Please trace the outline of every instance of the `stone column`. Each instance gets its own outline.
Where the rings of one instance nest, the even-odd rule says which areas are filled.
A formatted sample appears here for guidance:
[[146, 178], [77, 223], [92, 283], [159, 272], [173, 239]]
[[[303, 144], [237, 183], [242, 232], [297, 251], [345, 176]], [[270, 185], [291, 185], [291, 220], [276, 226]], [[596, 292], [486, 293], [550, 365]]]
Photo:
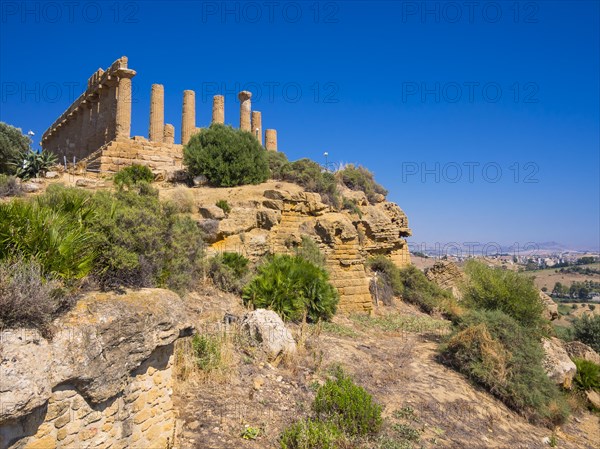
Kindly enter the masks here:
[[150, 141], [160, 142], [163, 140], [164, 128], [164, 86], [160, 84], [153, 84], [151, 90], [150, 117], [149, 132], [148, 136]]
[[171, 124], [166, 124], [164, 125], [163, 138], [163, 143], [171, 145], [172, 144], [174, 144], [174, 126]]
[[277, 151], [277, 131], [273, 129], [267, 129], [265, 132], [265, 146], [267, 150], [272, 151]]
[[82, 151], [87, 155], [89, 150], [89, 145], [88, 141], [90, 137], [90, 130], [91, 108], [91, 104], [85, 99], [80, 106], [82, 109], [82, 119], [80, 133], [80, 138]]
[[252, 111], [251, 118], [252, 118], [251, 123], [252, 123], [251, 127], [253, 135], [255, 135], [255, 136], [261, 145], [263, 144], [262, 129], [262, 125], [261, 112], [257, 111]]
[[195, 124], [195, 92], [191, 90], [185, 90], [183, 94], [182, 124], [181, 135], [181, 142], [183, 145], [187, 144], [193, 133], [196, 127]]
[[214, 124], [224, 124], [224, 96], [220, 95], [213, 96], [212, 122]]
[[118, 83], [117, 101], [116, 112], [116, 139], [129, 139], [131, 131], [131, 117], [132, 95], [132, 83], [131, 76], [120, 76]]
[[248, 91], [243, 91], [238, 94], [238, 98], [240, 101], [240, 130], [251, 132], [251, 101], [252, 93]]

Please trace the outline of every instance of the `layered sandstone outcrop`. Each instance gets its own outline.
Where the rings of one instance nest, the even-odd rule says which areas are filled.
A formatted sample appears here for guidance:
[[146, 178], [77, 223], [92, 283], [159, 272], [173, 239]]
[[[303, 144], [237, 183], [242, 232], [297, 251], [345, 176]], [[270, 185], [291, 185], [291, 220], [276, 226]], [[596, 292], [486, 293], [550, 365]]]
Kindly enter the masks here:
[[460, 290], [460, 285], [462, 282], [464, 277], [457, 265], [450, 261], [444, 260], [440, 260], [435, 262], [433, 266], [425, 270], [425, 274], [430, 281], [432, 281], [442, 289], [450, 291], [456, 299], [462, 299], [462, 294]]
[[[410, 234], [407, 217], [396, 204], [384, 201], [374, 205], [365, 200], [356, 202], [357, 208], [354, 212], [336, 210], [322, 201], [321, 195], [304, 191], [295, 184], [270, 182], [259, 186], [248, 186], [230, 189], [194, 189], [201, 215], [200, 225], [209, 237], [212, 252], [238, 252], [254, 260], [270, 253], [293, 253], [305, 236], [312, 238], [319, 246], [325, 256], [331, 282], [340, 292], [339, 312], [368, 311], [372, 309], [372, 301], [369, 289], [369, 278], [365, 268], [366, 259], [372, 255], [383, 254], [388, 256], [399, 266], [408, 265], [410, 261], [408, 247], [404, 238]], [[226, 215], [217, 212], [212, 206], [217, 199], [227, 199], [232, 210]], [[359, 196], [363, 192], [354, 192], [348, 195]]]
[[50, 341], [42, 337], [38, 331], [23, 329], [6, 330], [1, 333], [0, 356], [0, 448], [40, 447], [47, 448], [65, 447], [124, 448], [166, 447], [175, 430], [175, 418], [171, 399], [172, 387], [173, 343], [178, 337], [191, 333], [180, 298], [173, 292], [157, 289], [147, 289], [119, 295], [112, 293], [92, 293], [80, 300], [74, 309], [53, 323], [55, 334]]

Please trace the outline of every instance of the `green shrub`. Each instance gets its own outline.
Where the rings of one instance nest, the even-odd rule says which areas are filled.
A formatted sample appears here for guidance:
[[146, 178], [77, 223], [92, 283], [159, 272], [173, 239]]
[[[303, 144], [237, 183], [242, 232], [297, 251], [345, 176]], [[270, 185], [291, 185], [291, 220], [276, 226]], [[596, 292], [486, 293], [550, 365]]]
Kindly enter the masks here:
[[43, 274], [54, 274], [66, 279], [82, 278], [89, 273], [92, 268], [95, 255], [94, 235], [84, 224], [85, 217], [89, 216], [90, 210], [85, 204], [68, 211], [46, 205], [42, 196], [36, 199], [24, 200], [15, 200], [8, 203], [0, 204], [0, 260], [15, 256], [21, 257], [25, 259], [36, 259], [42, 266]]
[[220, 289], [227, 292], [241, 293], [243, 288], [247, 282], [250, 271], [249, 263], [249, 259], [238, 253], [225, 252], [212, 258], [209, 263], [208, 273], [214, 284]]
[[48, 325], [54, 316], [69, 305], [69, 297], [65, 294], [59, 281], [50, 277], [45, 277], [42, 273], [42, 266], [34, 260], [13, 259], [0, 261], [0, 329], [7, 327], [30, 327], [43, 328]]
[[359, 218], [362, 218], [363, 214], [356, 201], [344, 197], [343, 202], [343, 206], [342, 204], [343, 209], [348, 211], [351, 213], [358, 215]]
[[221, 209], [222, 209], [225, 214], [229, 214], [231, 212], [231, 208], [227, 200], [220, 199], [222, 200], [218, 200], [215, 205]]
[[267, 151], [267, 160], [269, 168], [271, 175], [271, 179], [278, 180], [283, 180], [285, 173], [289, 166], [289, 162], [286, 156], [283, 152]]
[[335, 313], [339, 297], [336, 290], [328, 281], [328, 275], [326, 271], [305, 259], [297, 256], [275, 255], [258, 269], [258, 275], [243, 289], [243, 298], [246, 303], [250, 303], [256, 308], [268, 308], [276, 311], [285, 320], [299, 321], [306, 315], [309, 320], [313, 322], [330, 319]]
[[553, 324], [554, 333], [556, 337], [566, 342], [570, 342], [574, 340], [574, 329], [570, 326], [568, 326], [570, 327]]
[[326, 171], [317, 163], [309, 159], [304, 158], [289, 164], [283, 167], [283, 179], [287, 181], [295, 183], [303, 187], [306, 191], [319, 193], [324, 203], [337, 207], [341, 207], [341, 198], [338, 191], [337, 182], [334, 175]]
[[221, 362], [221, 340], [218, 336], [208, 335], [203, 335], [195, 334], [192, 339], [192, 352], [194, 357], [194, 361], [197, 367], [205, 371], [211, 371], [219, 367]]
[[491, 268], [480, 262], [472, 260], [466, 263], [465, 269], [468, 279], [463, 299], [466, 304], [475, 308], [487, 310], [500, 310], [513, 318], [526, 328], [536, 332], [541, 332], [548, 322], [543, 317], [544, 305], [534, 284], [533, 279], [513, 271]]
[[326, 259], [324, 255], [321, 251], [318, 245], [313, 238], [303, 235], [301, 238], [301, 243], [296, 249], [296, 255], [303, 258], [317, 266], [325, 269], [326, 263]]
[[592, 317], [584, 315], [579, 319], [578, 319], [573, 322], [574, 334], [575, 339], [592, 347], [596, 352], [600, 353], [600, 315], [596, 315]]
[[16, 176], [22, 179], [27, 180], [44, 174], [52, 168], [58, 161], [57, 157], [52, 153], [45, 150], [38, 152], [29, 149], [19, 154], [15, 172]]
[[319, 419], [323, 421], [331, 421], [347, 434], [353, 436], [364, 436], [377, 433], [381, 427], [382, 423], [381, 413], [383, 408], [373, 400], [372, 396], [361, 387], [356, 385], [340, 368], [335, 374], [335, 378], [327, 380], [318, 390], [313, 404], [313, 409]]
[[513, 318], [499, 310], [473, 311], [462, 317], [459, 326], [442, 351], [442, 360], [488, 390], [510, 407], [526, 416], [532, 421], [556, 424], [563, 422], [568, 415], [568, 409], [559, 390], [547, 376], [542, 365], [544, 354], [539, 338], [524, 328]]
[[91, 221], [90, 228], [94, 230], [97, 236], [98, 256], [95, 261], [95, 276], [103, 287], [110, 288], [122, 286], [139, 287], [165, 286], [181, 292], [191, 287], [200, 275], [201, 262], [204, 252], [204, 246], [200, 229], [190, 217], [177, 215], [168, 204], [161, 203], [155, 195], [143, 195], [133, 191], [120, 191], [113, 195], [108, 192], [98, 192], [94, 197], [94, 204], [97, 212]]
[[[384, 256], [378, 256], [368, 261], [368, 265], [372, 271], [378, 273], [376, 291], [383, 296], [384, 302], [391, 302], [390, 291], [396, 296], [401, 296], [403, 300], [416, 305], [423, 311], [427, 313], [439, 312], [451, 319], [455, 320], [461, 314], [461, 309], [451, 293], [442, 289], [426, 277], [424, 273], [413, 265], [400, 269], [389, 259]], [[372, 285], [371, 292], [376, 289]]]
[[21, 187], [16, 178], [12, 176], [8, 176], [0, 173], [0, 198], [11, 196], [17, 196], [21, 195], [22, 191]]
[[596, 391], [600, 391], [600, 365], [599, 365], [587, 360], [575, 358], [573, 361], [577, 367], [577, 371], [573, 381], [577, 389], [584, 391], [592, 390]]
[[122, 169], [114, 176], [113, 180], [114, 184], [121, 188], [124, 186], [131, 187], [141, 183], [152, 183], [154, 180], [154, 175], [149, 167], [137, 164], [133, 164]]
[[332, 422], [308, 419], [296, 422], [284, 430], [280, 438], [280, 445], [281, 449], [341, 449], [339, 443], [343, 440], [343, 436], [337, 425]]
[[0, 173], [10, 175], [15, 174], [17, 166], [23, 162], [22, 155], [30, 151], [31, 139], [22, 133], [21, 129], [14, 127], [3, 122], [0, 122]]
[[218, 124], [213, 124], [206, 130], [193, 136], [184, 148], [184, 163], [191, 176], [204, 175], [212, 185], [224, 187], [252, 184], [258, 184], [267, 180], [269, 176], [269, 169], [266, 152], [256, 139], [251, 133]]
[[365, 193], [368, 200], [372, 203], [376, 203], [379, 195], [387, 196], [388, 192], [384, 187], [375, 182], [373, 174], [366, 168], [361, 166], [356, 167], [352, 164], [349, 164], [343, 169], [337, 172], [336, 175], [338, 178], [344, 185], [352, 190], [361, 191]]

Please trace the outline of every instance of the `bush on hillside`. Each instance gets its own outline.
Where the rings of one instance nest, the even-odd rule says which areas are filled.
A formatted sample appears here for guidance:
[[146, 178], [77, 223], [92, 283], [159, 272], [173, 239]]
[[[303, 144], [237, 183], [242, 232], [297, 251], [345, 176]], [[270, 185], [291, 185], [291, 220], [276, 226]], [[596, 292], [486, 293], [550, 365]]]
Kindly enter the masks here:
[[366, 168], [361, 166], [356, 166], [352, 164], [348, 164], [345, 168], [337, 172], [336, 175], [341, 182], [347, 187], [352, 190], [364, 192], [367, 198], [370, 203], [376, 203], [379, 195], [387, 196], [388, 192], [386, 189], [375, 181], [373, 173]]
[[375, 291], [386, 304], [392, 302], [391, 296], [400, 296], [403, 300], [416, 305], [424, 312], [429, 313], [439, 312], [451, 319], [455, 320], [461, 313], [461, 309], [457, 302], [450, 292], [444, 290], [428, 279], [422, 271], [412, 265], [400, 269], [388, 258], [384, 256], [377, 256], [369, 260], [367, 264], [373, 272], [377, 273], [376, 284], [371, 286], [371, 292]]
[[326, 171], [317, 163], [309, 159], [304, 158], [288, 164], [282, 168], [283, 176], [284, 180], [295, 183], [303, 187], [306, 191], [318, 193], [320, 194], [324, 203], [340, 208], [341, 204], [341, 198], [338, 191], [337, 182], [334, 175]]
[[222, 209], [225, 214], [229, 214], [231, 211], [231, 207], [228, 202], [227, 200], [220, 199], [214, 204], [221, 209]]
[[176, 214], [174, 209], [160, 202], [154, 194], [146, 195], [133, 191], [122, 191], [112, 195], [107, 192], [99, 192], [94, 197], [94, 204], [97, 211], [90, 223], [90, 228], [94, 230], [97, 236], [98, 256], [95, 260], [95, 276], [103, 287], [110, 288], [123, 286], [136, 287], [151, 287], [162, 286], [181, 291], [189, 289], [200, 276], [204, 246], [199, 228], [191, 218]]
[[250, 272], [249, 259], [239, 253], [225, 252], [214, 257], [209, 261], [208, 274], [215, 286], [224, 291], [229, 292], [241, 293], [243, 288], [248, 283], [248, 276]]
[[314, 322], [330, 319], [335, 313], [339, 298], [336, 290], [328, 281], [328, 275], [326, 271], [305, 259], [297, 256], [275, 255], [259, 268], [257, 276], [243, 289], [243, 298], [245, 302], [251, 304], [256, 308], [265, 308], [275, 310], [284, 320], [299, 321], [306, 315], [309, 321]]
[[326, 263], [326, 259], [324, 255], [315, 240], [309, 236], [303, 235], [301, 238], [300, 246], [299, 244], [295, 249], [296, 255], [303, 258], [317, 266], [325, 269]]
[[513, 271], [491, 268], [480, 262], [472, 260], [465, 265], [465, 271], [468, 280], [466, 285], [463, 299], [466, 304], [474, 308], [488, 310], [500, 310], [519, 322], [522, 326], [535, 332], [540, 332], [546, 327], [547, 322], [543, 317], [544, 305], [534, 284], [533, 279]]
[[63, 290], [59, 281], [43, 275], [41, 266], [36, 260], [10, 259], [0, 261], [0, 329], [11, 327], [26, 327], [43, 328], [48, 325], [54, 316], [61, 310], [69, 305], [69, 300]]
[[84, 220], [90, 213], [90, 208], [84, 203], [66, 210], [61, 206], [54, 207], [46, 203], [44, 196], [33, 199], [25, 200], [14, 200], [8, 203], [0, 204], [0, 260], [16, 256], [26, 260], [35, 259], [39, 262], [45, 275], [53, 274], [65, 279], [76, 279], [84, 277], [91, 271], [96, 251], [94, 244], [94, 234], [84, 224]]
[[267, 151], [267, 159], [269, 168], [271, 175], [271, 179], [278, 180], [283, 180], [286, 170], [289, 166], [289, 162], [286, 156], [283, 152]]
[[340, 442], [344, 441], [344, 436], [336, 424], [332, 422], [309, 419], [305, 419], [296, 422], [285, 429], [280, 438], [280, 445], [281, 449], [336, 449], [340, 448]]
[[363, 388], [355, 384], [340, 368], [335, 374], [335, 378], [327, 380], [325, 384], [318, 389], [313, 405], [313, 409], [318, 419], [335, 423], [339, 429], [351, 436], [364, 436], [377, 433], [380, 429], [382, 424], [382, 407], [374, 401], [371, 395]]
[[21, 195], [22, 191], [20, 184], [14, 176], [8, 176], [0, 173], [0, 198], [11, 196], [17, 196]]
[[597, 352], [600, 353], [600, 315], [595, 315], [591, 317], [585, 313], [581, 318], [575, 320], [573, 324], [574, 332], [574, 339], [586, 344], [591, 347]]
[[574, 384], [578, 390], [585, 391], [591, 390], [600, 391], [600, 365], [599, 365], [587, 360], [575, 358], [574, 362], [577, 368], [576, 374], [574, 378]]
[[542, 422], [546, 424], [560, 424], [568, 417], [568, 409], [558, 388], [547, 376], [542, 365], [544, 354], [540, 340], [510, 316], [499, 310], [470, 311], [462, 318], [459, 326], [442, 351], [442, 360], [488, 390], [510, 407], [524, 415], [534, 422]]
[[184, 149], [184, 164], [192, 177], [200, 175], [204, 175], [213, 186], [230, 187], [251, 184], [258, 184], [267, 180], [269, 176], [269, 169], [266, 152], [256, 139], [251, 133], [235, 129], [231, 127], [213, 123], [210, 128], [194, 135]]
[[154, 175], [149, 167], [137, 164], [133, 164], [122, 169], [114, 176], [113, 181], [119, 188], [136, 186], [141, 183], [146, 183], [151, 184], [154, 180]]
[[22, 133], [21, 129], [14, 127], [3, 122], [0, 122], [0, 174], [15, 174], [16, 169], [18, 164], [22, 162], [21, 156], [30, 150], [31, 140], [30, 138]]

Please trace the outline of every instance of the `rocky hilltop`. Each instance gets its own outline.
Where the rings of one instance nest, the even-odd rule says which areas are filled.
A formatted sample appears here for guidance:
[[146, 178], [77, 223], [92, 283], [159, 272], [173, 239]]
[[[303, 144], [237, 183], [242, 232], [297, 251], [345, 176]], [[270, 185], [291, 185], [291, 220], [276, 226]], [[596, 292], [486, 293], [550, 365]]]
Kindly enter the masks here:
[[[338, 211], [324, 203], [318, 193], [307, 192], [294, 183], [270, 181], [259, 185], [230, 188], [202, 188], [188, 189], [193, 196], [194, 208], [198, 210], [196, 216], [210, 243], [212, 252], [240, 252], [253, 261], [269, 253], [292, 253], [301, 242], [302, 236], [309, 236], [317, 242], [326, 259], [331, 281], [340, 293], [339, 312], [364, 312], [372, 309], [372, 301], [369, 289], [370, 280], [365, 269], [366, 260], [370, 255], [385, 254], [398, 266], [410, 265], [410, 256], [405, 237], [411, 235], [406, 215], [398, 205], [387, 201], [382, 196], [380, 202], [371, 205], [362, 191], [343, 190], [341, 195], [357, 204], [352, 212], [346, 210]], [[160, 190], [163, 198], [173, 200], [182, 193], [178, 188]], [[214, 204], [220, 200], [226, 200], [232, 209], [227, 214]]]

